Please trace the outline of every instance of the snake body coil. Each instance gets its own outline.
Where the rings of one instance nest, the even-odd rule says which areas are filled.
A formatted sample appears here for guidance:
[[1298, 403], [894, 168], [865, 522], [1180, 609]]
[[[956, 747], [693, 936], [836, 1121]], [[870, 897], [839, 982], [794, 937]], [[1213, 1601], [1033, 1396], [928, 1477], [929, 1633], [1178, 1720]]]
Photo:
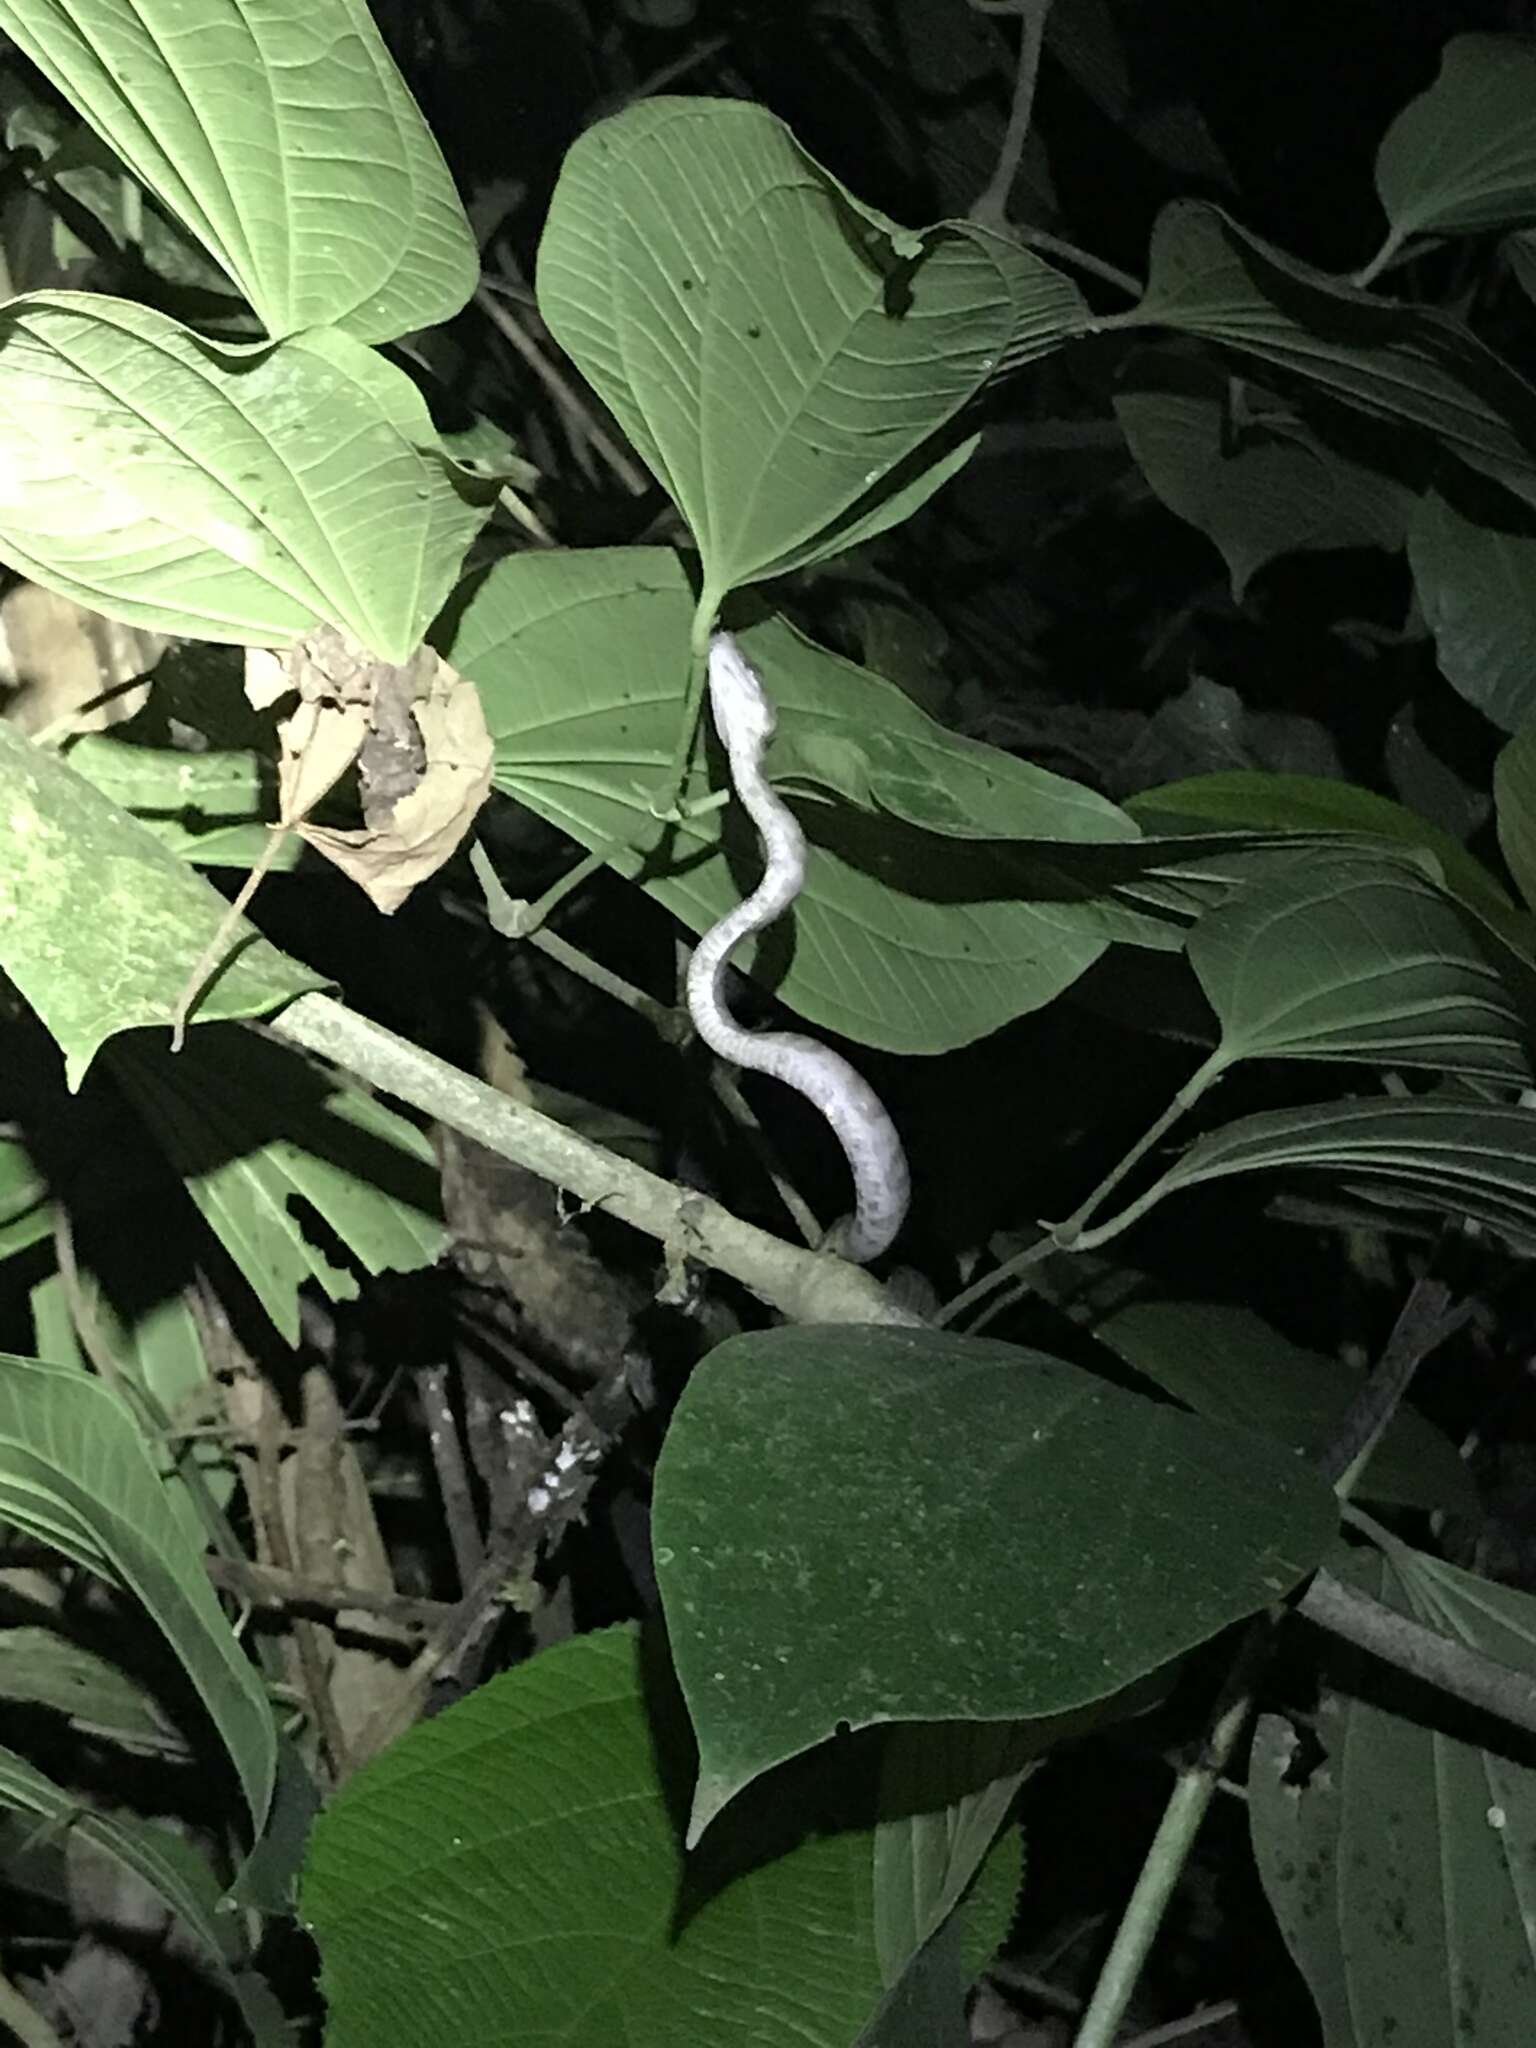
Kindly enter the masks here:
[[768, 784], [762, 758], [774, 728], [774, 713], [757, 673], [729, 633], [717, 632], [711, 639], [708, 668], [711, 714], [728, 757], [734, 789], [760, 834], [766, 867], [758, 889], [704, 934], [693, 954], [687, 978], [687, 1003], [699, 1036], [720, 1056], [746, 1069], [771, 1075], [801, 1093], [825, 1116], [843, 1148], [855, 1183], [855, 1211], [829, 1234], [826, 1248], [862, 1264], [888, 1248], [906, 1218], [911, 1178], [900, 1138], [882, 1103], [862, 1076], [836, 1052], [799, 1033], [748, 1030], [737, 1023], [725, 1005], [721, 983], [729, 955], [742, 939], [767, 927], [790, 907], [804, 884], [806, 860], [805, 841], [797, 820]]

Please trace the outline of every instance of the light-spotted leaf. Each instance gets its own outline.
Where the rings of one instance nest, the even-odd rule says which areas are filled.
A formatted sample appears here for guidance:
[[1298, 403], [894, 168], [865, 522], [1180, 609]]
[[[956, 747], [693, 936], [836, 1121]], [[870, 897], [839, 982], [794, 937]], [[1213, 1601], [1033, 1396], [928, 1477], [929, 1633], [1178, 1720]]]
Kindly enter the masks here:
[[213, 257], [248, 300], [274, 339], [321, 327], [339, 328], [364, 341], [385, 341], [453, 317], [474, 290], [477, 268], [474, 238], [438, 148], [361, 0], [71, 0], [0, 0], [0, 25]]
[[[1430, 1709], [1402, 1711], [1331, 1685], [1301, 1735], [1281, 1716], [1265, 1716], [1256, 1732], [1249, 1774], [1248, 1811], [1258, 1872], [1283, 1934], [1317, 2004], [1327, 2048], [1391, 2041], [1395, 2048], [1444, 2048], [1450, 2041], [1486, 2048], [1522, 2048], [1529, 2034], [1536, 1947], [1531, 1888], [1536, 1859], [1536, 1772], [1495, 1741], [1484, 1747]], [[1386, 1538], [1385, 1555], [1356, 1555], [1338, 1573], [1355, 1590], [1536, 1681], [1536, 1603], [1528, 1593], [1487, 1581]]]
[[1011, 1721], [1061, 1715], [1103, 1700], [1283, 1593], [1316, 1565], [1336, 1529], [1336, 1504], [1327, 1485], [1286, 1447], [1137, 1396], [1040, 1352], [943, 1332], [784, 1329], [728, 1340], [697, 1367], [672, 1423], [655, 1476], [654, 1553], [670, 1646], [701, 1749], [692, 1825], [695, 1838], [752, 1779], [850, 1726], [930, 1719]]
[[447, 595], [495, 492], [442, 457], [425, 402], [404, 373], [344, 333], [322, 329], [273, 345], [229, 347], [202, 339], [155, 310], [112, 298], [63, 292], [33, 294], [0, 308], [0, 558], [50, 589], [128, 623], [206, 640], [257, 646], [288, 644], [324, 620], [347, 627], [382, 660], [407, 661]]

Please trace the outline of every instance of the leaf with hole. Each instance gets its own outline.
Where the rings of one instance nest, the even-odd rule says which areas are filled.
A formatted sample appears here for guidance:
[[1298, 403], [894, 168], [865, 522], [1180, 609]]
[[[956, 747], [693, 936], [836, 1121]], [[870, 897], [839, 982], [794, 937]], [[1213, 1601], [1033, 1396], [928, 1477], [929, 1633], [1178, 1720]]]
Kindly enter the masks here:
[[180, 1053], [145, 1038], [121, 1041], [111, 1051], [113, 1071], [192, 1198], [289, 1344], [300, 1340], [299, 1290], [316, 1281], [333, 1301], [358, 1295], [357, 1266], [370, 1273], [417, 1270], [434, 1262], [445, 1244], [436, 1162], [429, 1142], [416, 1127], [373, 1095], [313, 1066], [293, 1049], [242, 1030], [205, 1027], [194, 1031]]

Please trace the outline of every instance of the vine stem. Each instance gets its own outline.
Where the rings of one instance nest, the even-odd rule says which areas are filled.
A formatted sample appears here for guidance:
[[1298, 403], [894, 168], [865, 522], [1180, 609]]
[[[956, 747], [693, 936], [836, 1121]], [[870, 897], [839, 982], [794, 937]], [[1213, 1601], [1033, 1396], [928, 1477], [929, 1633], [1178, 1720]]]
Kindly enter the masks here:
[[1058, 1223], [1041, 1225], [1045, 1235], [951, 1299], [938, 1314], [938, 1323], [944, 1327], [1053, 1252], [1087, 1249], [1117, 1234], [1143, 1210], [1134, 1202], [1109, 1224], [1087, 1231], [1092, 1217], [1121, 1182], [1225, 1070], [1226, 1063], [1220, 1052], [1212, 1054], [1179, 1090], [1167, 1107], [1069, 1217]]
[[1006, 224], [1007, 203], [1017, 176], [1030, 125], [1045, 29], [1053, 0], [1018, 0], [1021, 39], [1012, 105], [1007, 130], [992, 177], [970, 210], [971, 219], [984, 227], [1001, 230]]
[[1179, 1773], [1089, 2003], [1074, 2038], [1073, 2048], [1111, 2048], [1197, 1833], [1252, 1711], [1256, 1679], [1267, 1654], [1274, 1621], [1266, 1614], [1248, 1629], [1213, 1713], [1197, 1758]]
[[604, 1148], [324, 995], [306, 993], [273, 1019], [268, 1029], [281, 1040], [322, 1056], [482, 1145], [660, 1241], [671, 1255], [692, 1259], [730, 1275], [792, 1321], [810, 1324], [852, 1322], [924, 1327], [925, 1319], [900, 1304], [868, 1273], [834, 1256], [797, 1247], [737, 1218], [721, 1205]]

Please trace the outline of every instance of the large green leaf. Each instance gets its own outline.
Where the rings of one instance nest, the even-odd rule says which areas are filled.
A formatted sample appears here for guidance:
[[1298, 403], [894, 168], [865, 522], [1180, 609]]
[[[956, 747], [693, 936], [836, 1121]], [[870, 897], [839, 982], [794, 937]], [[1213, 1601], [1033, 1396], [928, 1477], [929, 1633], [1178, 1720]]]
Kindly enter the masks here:
[[694, 1835], [755, 1777], [849, 1726], [913, 1719], [1017, 1720], [1059, 1715], [1105, 1698], [1282, 1594], [1315, 1566], [1333, 1536], [1337, 1511], [1327, 1485], [1281, 1445], [1150, 1402], [1045, 1354], [942, 1332], [786, 1329], [732, 1339], [712, 1352], [690, 1379], [656, 1469], [653, 1550], [674, 1660], [700, 1742]]
[[[0, 721], [0, 811], [7, 825], [6, 861], [0, 871], [0, 964], [63, 1050], [69, 1084], [76, 1087], [101, 1043], [115, 1032], [151, 1024], [168, 1025], [191, 971], [222, 926], [228, 905], [207, 882], [60, 760]], [[263, 1014], [323, 982], [243, 925], [231, 943], [236, 955], [202, 1001], [199, 1016], [214, 1018]]]
[[200, 1210], [239, 1267], [279, 1331], [291, 1344], [299, 1341], [299, 1289], [315, 1280], [333, 1300], [356, 1297], [359, 1277], [312, 1228], [312, 1211], [367, 1273], [430, 1266], [445, 1246], [437, 1170], [430, 1144], [418, 1129], [374, 1096], [323, 1071], [289, 1048], [233, 1026], [194, 1030], [180, 1054], [145, 1036], [118, 1042], [111, 1051], [113, 1070]]
[[229, 1627], [203, 1569], [201, 1552], [169, 1500], [147, 1446], [128, 1409], [105, 1384], [75, 1369], [5, 1355], [0, 1358], [0, 1518], [134, 1595], [175, 1654], [200, 1698], [235, 1767], [255, 1828], [260, 1830], [271, 1798], [276, 1765], [276, 1730], [260, 1681]]
[[[1339, 1361], [1290, 1342], [1250, 1309], [1221, 1303], [1148, 1301], [1122, 1308], [1094, 1327], [1096, 1339], [1180, 1401], [1213, 1419], [1265, 1431], [1305, 1455], [1315, 1455], [1330, 1444], [1361, 1385], [1359, 1375]], [[1371, 1456], [1355, 1490], [1358, 1499], [1478, 1516], [1478, 1493], [1454, 1445], [1422, 1416], [1407, 1408], [1398, 1410]]]
[[1198, 924], [1186, 943], [1189, 960], [1223, 1028], [1215, 1059], [1220, 1066], [1261, 1056], [1435, 1068], [1519, 1084], [1531, 1077], [1521, 1018], [1496, 965], [1480, 941], [1479, 930], [1411, 859], [1363, 852], [1322, 857], [1303, 855], [1244, 884]]
[[226, 346], [204, 340], [152, 309], [92, 294], [34, 293], [0, 309], [0, 558], [51, 589], [128, 623], [206, 640], [261, 646], [289, 643], [324, 620], [347, 627], [382, 660], [408, 660], [451, 587], [494, 493], [442, 457], [425, 402], [407, 376], [363, 344], [333, 330], [318, 330], [274, 345]]
[[[721, 1854], [685, 1860], [676, 1818], [690, 1760], [669, 1678], [651, 1667], [634, 1632], [616, 1630], [568, 1642], [501, 1676], [408, 1735], [346, 1786], [315, 1827], [300, 1907], [319, 1944], [329, 2011], [328, 2048], [439, 2048], [444, 2041], [500, 2048], [531, 2041], [582, 2048], [605, 2038], [653, 2048], [751, 2043], [753, 2048], [849, 2048], [878, 2008], [884, 1991], [874, 1939], [872, 1834], [866, 1824], [807, 1834], [788, 1785]], [[1007, 1858], [975, 1901], [986, 1952], [1001, 1938], [1012, 1906]]]
[[1497, 478], [1529, 500], [1536, 499], [1536, 391], [1451, 316], [1427, 308], [1389, 303], [1330, 278], [1252, 236], [1212, 205], [1181, 199], [1162, 211], [1153, 234], [1150, 284], [1133, 317], [1201, 336], [1251, 361], [1311, 386], [1352, 411], [1400, 430], [1406, 427], [1404, 474], [1411, 477], [1438, 446], [1481, 474]]
[[1421, 500], [1408, 532], [1409, 559], [1423, 615], [1434, 636], [1438, 666], [1457, 692], [1503, 730], [1512, 732], [1536, 714], [1536, 686], [1529, 655], [1536, 633], [1536, 537], [1506, 531], [1463, 516], [1433, 490]]
[[1331, 1102], [1249, 1116], [1199, 1138], [1135, 1205], [1138, 1214], [1180, 1188], [1241, 1173], [1286, 1168], [1329, 1171], [1371, 1199], [1451, 1217], [1471, 1217], [1498, 1228], [1523, 1248], [1536, 1244], [1536, 1110], [1435, 1096], [1359, 1102]]
[[276, 339], [329, 325], [367, 341], [384, 341], [452, 317], [471, 295], [478, 271], [474, 240], [445, 164], [361, 0], [133, 0], [0, 0], [0, 25], [223, 267]]
[[1536, 223], [1536, 39], [1511, 35], [1468, 34], [1454, 37], [1443, 47], [1441, 72], [1434, 85], [1404, 108], [1384, 135], [1377, 156], [1376, 183], [1391, 225], [1388, 254], [1415, 233], [1466, 233]]
[[[1312, 1716], [1305, 1741], [1280, 1716], [1266, 1716], [1255, 1731], [1247, 1806], [1259, 1873], [1281, 1930], [1319, 2008], [1326, 2048], [1390, 2041], [1397, 2048], [1522, 2048], [1530, 2040], [1536, 1935], [1532, 1888], [1536, 1857], [1536, 1771], [1505, 1754], [1451, 1733], [1408, 1700], [1401, 1714], [1330, 1687]], [[1385, 1556], [1359, 1556], [1339, 1572], [1357, 1590], [1529, 1676], [1536, 1684], [1536, 1600], [1394, 1543]]]
[[589, 129], [566, 155], [539, 251], [540, 310], [688, 520], [703, 556], [705, 593], [716, 605], [728, 589], [805, 564], [902, 518], [950, 472], [945, 463], [873, 514], [866, 500], [914, 477], [901, 471], [984, 383], [1017, 333], [1034, 353], [1086, 325], [1087, 308], [1071, 282], [1004, 239], [962, 222], [914, 234], [857, 202], [801, 150], [784, 124], [761, 107], [731, 100], [658, 96]]
[[[836, 789], [850, 801], [801, 806], [811, 848], [807, 884], [792, 916], [741, 956], [791, 1008], [823, 1027], [890, 1050], [934, 1052], [967, 1042], [1050, 1000], [1083, 973], [1132, 919], [1056, 871], [1063, 851], [1135, 854], [1135, 831], [1117, 808], [1083, 787], [946, 732], [891, 684], [809, 645], [779, 621], [744, 630], [741, 644], [762, 666], [780, 713], [770, 769], [818, 792]], [[682, 710], [691, 596], [676, 558], [657, 549], [519, 555], [500, 564], [481, 581], [455, 624], [450, 659], [476, 682], [497, 747], [496, 785], [610, 859], [698, 932], [713, 924], [750, 886], [760, 859], [755, 840], [731, 818], [722, 848], [722, 814], [714, 809], [662, 827], [648, 807], [665, 776]], [[992, 844], [1038, 836], [1045, 847]], [[969, 846], [948, 835], [982, 835]]]

